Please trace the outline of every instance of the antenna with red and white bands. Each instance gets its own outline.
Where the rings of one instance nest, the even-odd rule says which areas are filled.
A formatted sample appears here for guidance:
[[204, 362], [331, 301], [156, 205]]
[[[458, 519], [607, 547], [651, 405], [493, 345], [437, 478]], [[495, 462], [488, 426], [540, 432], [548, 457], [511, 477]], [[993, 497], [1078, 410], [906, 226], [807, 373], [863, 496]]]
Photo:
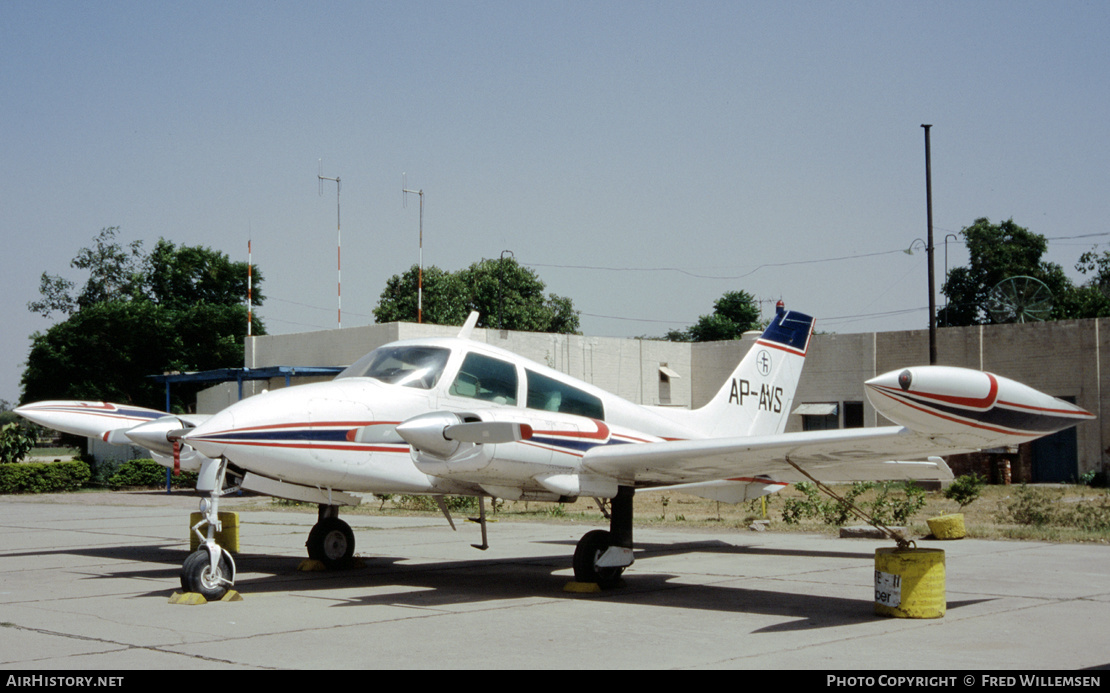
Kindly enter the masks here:
[[337, 299], [338, 303], [337, 314], [337, 318], [338, 326], [341, 327], [341, 235], [340, 212], [340, 191], [341, 185], [339, 176], [332, 178], [322, 176], [322, 158], [319, 162], [318, 182], [319, 184], [319, 195], [323, 194], [324, 181], [334, 181], [337, 186]]

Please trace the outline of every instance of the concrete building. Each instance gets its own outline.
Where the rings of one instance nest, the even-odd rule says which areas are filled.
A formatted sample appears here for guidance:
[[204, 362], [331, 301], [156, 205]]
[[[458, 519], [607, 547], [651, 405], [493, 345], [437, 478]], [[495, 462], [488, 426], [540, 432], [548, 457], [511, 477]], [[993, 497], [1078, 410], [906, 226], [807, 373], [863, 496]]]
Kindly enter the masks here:
[[[1015, 450], [1000, 450], [948, 460], [957, 474], [972, 471], [1002, 478], [1008, 469], [1013, 481], [1073, 481], [1086, 472], [1104, 470], [1110, 431], [1101, 415], [1104, 397], [1110, 396], [1110, 368], [1102, 368], [1103, 356], [1110, 358], [1110, 322], [1105, 319], [949, 328], [938, 331], [938, 363], [987, 370], [1076, 403], [1099, 418]], [[636, 402], [695, 408], [709, 401], [754, 342], [755, 334], [736, 341], [697, 344], [478, 329], [472, 338], [510, 350]], [[928, 333], [921, 331], [845, 334], [817, 334], [813, 338], [787, 430], [889, 425], [867, 402], [862, 383], [869, 378], [887, 371], [928, 362]], [[247, 340], [245, 367], [348, 365], [377, 346], [400, 339], [456, 335], [458, 327], [392, 323], [298, 334], [260, 336]], [[199, 412], [215, 412], [238, 399], [237, 386], [231, 384], [208, 389], [197, 398]], [[244, 383], [244, 396], [265, 388], [285, 387], [284, 378], [258, 384]], [[312, 381], [295, 377], [297, 383]]]

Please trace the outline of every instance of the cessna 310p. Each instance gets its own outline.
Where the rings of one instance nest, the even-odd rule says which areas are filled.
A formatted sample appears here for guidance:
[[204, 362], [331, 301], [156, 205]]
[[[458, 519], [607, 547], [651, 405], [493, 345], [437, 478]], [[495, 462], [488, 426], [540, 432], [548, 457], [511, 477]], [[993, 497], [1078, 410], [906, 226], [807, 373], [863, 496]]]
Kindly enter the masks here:
[[609, 501], [609, 530], [591, 530], [578, 542], [572, 562], [576, 580], [612, 586], [633, 562], [633, 493], [638, 489], [669, 487], [719, 500], [738, 502], [774, 492], [801, 478], [800, 470], [832, 480], [951, 479], [950, 469], [936, 456], [1027, 442], [1094, 417], [1083, 409], [998, 375], [953, 367], [921, 366], [894, 371], [866, 381], [867, 395], [876, 410], [898, 425], [872, 428], [783, 433], [811, 338], [814, 319], [779, 307], [776, 316], [710, 402], [696, 410], [641, 406], [507, 351], [468, 339], [478, 316], [473, 314], [457, 338], [408, 340], [380, 346], [330, 381], [279, 389], [245, 399], [212, 416], [168, 416], [160, 412], [98, 402], [46, 401], [17, 408], [18, 414], [49, 427], [119, 442], [127, 439], [147, 448], [165, 465], [197, 469], [203, 519], [193, 529], [205, 541], [182, 565], [182, 589], [218, 599], [235, 582], [235, 561], [217, 543], [219, 497], [238, 488], [319, 504], [319, 517], [306, 542], [309, 556], [335, 568], [351, 561], [355, 536], [338, 515], [339, 506], [358, 504], [357, 492], [435, 495], [446, 515], [442, 495], [478, 496], [485, 549], [484, 497], [564, 502], [583, 496]]

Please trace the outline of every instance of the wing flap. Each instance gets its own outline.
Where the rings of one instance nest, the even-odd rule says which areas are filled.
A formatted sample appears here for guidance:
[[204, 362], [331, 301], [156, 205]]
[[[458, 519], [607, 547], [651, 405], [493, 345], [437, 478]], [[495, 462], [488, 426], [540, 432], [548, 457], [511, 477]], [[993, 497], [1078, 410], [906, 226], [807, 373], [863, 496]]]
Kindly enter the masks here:
[[984, 447], [975, 435], [941, 436], [920, 434], [903, 427], [892, 426], [878, 428], [804, 432], [759, 437], [677, 441], [637, 445], [601, 446], [591, 449], [582, 459], [582, 468], [591, 473], [611, 476], [637, 486], [692, 483], [767, 475], [777, 480], [799, 480], [804, 478], [786, 461], [787, 457], [815, 477], [824, 481], [951, 478], [951, 472], [931, 462], [892, 463], [892, 460], [923, 460], [931, 456], [969, 452]]

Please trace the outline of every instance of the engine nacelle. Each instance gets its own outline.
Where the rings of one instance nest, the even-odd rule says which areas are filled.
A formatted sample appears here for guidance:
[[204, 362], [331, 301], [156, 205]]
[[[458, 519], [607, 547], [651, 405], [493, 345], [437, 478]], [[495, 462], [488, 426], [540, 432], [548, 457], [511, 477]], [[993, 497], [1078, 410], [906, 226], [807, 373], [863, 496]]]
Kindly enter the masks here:
[[497, 487], [497, 497], [512, 498], [532, 493], [556, 499], [585, 495], [611, 497], [616, 494], [616, 480], [579, 473], [578, 465], [583, 451], [591, 445], [607, 442], [611, 433], [605, 423], [569, 414], [545, 413], [537, 416], [516, 410], [491, 409], [468, 412], [434, 412], [414, 417], [396, 426], [396, 434], [412, 447], [412, 458], [417, 468], [425, 474], [479, 484], [488, 489]]

